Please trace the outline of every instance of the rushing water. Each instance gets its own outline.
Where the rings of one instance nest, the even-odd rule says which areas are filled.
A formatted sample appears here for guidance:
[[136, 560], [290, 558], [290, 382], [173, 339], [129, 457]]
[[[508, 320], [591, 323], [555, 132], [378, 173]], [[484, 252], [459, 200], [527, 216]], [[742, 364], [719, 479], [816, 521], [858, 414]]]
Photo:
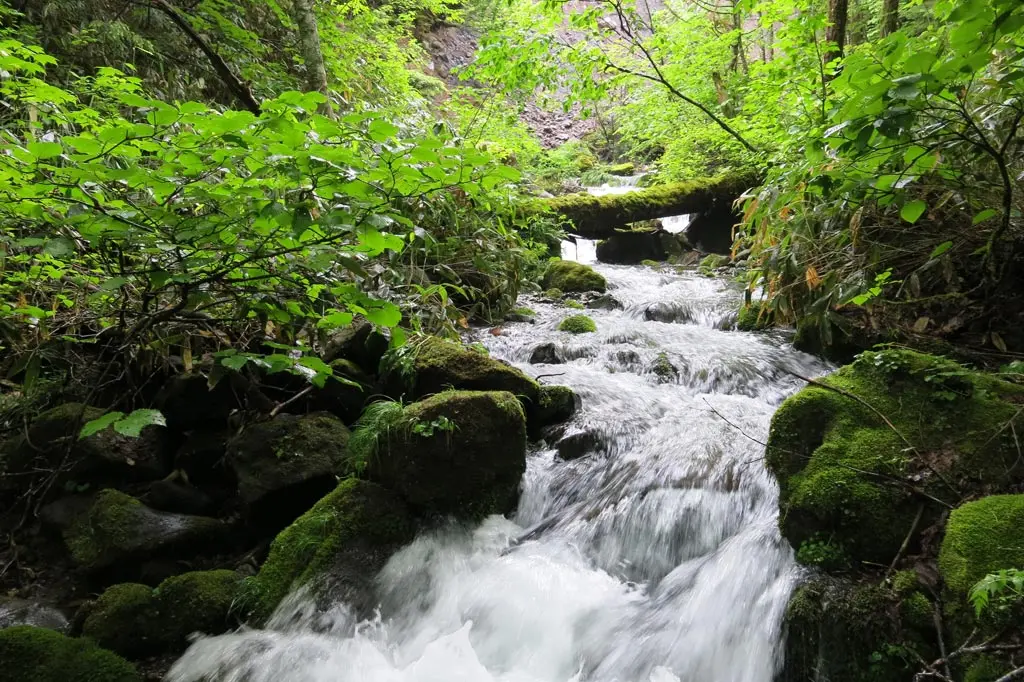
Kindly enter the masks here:
[[[582, 399], [582, 408], [565, 430], [549, 440], [589, 433], [585, 455], [569, 462], [559, 458], [553, 441], [530, 452], [518, 511], [511, 520], [493, 516], [477, 528], [448, 528], [426, 534], [395, 555], [377, 579], [381, 608], [377, 619], [357, 623], [343, 603], [324, 615], [298, 594], [286, 606], [287, 612], [267, 629], [198, 640], [170, 672], [170, 681], [283, 682], [645, 682], [770, 682], [780, 661], [781, 620], [796, 573], [792, 552], [777, 531], [777, 488], [761, 461], [770, 417], [777, 405], [799, 386], [786, 369], [810, 376], [825, 369], [816, 359], [793, 350], [782, 337], [727, 331], [739, 294], [723, 280], [623, 266], [598, 266], [624, 310], [592, 310], [599, 332], [575, 336], [555, 330], [560, 319], [576, 311], [527, 300], [539, 312], [536, 324], [509, 323], [501, 336], [484, 335], [491, 353], [551, 382], [571, 385]], [[568, 361], [557, 365], [528, 365], [534, 347], [553, 340]], [[678, 323], [647, 321], [645, 310], [658, 302], [678, 311]], [[660, 356], [677, 370], [663, 378], [652, 370]]]

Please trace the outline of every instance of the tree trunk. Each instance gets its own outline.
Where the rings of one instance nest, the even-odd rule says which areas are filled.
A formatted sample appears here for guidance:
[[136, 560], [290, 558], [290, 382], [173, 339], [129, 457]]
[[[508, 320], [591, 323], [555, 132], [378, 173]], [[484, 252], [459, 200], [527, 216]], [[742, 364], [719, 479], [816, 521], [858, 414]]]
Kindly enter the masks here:
[[826, 30], [826, 41], [832, 44], [824, 56], [824, 63], [828, 63], [843, 56], [845, 47], [848, 18], [848, 0], [829, 0], [829, 7], [828, 18], [829, 24]]
[[[309, 91], [317, 91], [329, 98], [328, 81], [322, 53], [318, 27], [314, 7], [314, 0], [293, 0], [293, 18], [297, 26], [300, 50], [306, 73], [306, 83]], [[333, 113], [329, 99], [320, 108], [320, 113], [328, 116]]]
[[898, 29], [899, 9], [899, 0], [883, 0], [881, 30], [881, 35], [884, 37], [893, 33]]

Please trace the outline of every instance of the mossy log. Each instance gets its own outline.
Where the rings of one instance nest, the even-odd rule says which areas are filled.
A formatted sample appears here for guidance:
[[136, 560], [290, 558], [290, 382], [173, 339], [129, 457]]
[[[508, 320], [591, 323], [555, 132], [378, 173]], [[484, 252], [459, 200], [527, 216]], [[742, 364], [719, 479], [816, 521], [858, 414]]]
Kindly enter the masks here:
[[584, 192], [546, 199], [533, 200], [523, 207], [524, 214], [539, 213], [549, 210], [562, 215], [572, 222], [575, 234], [588, 239], [603, 239], [611, 237], [616, 230], [630, 223], [684, 214], [701, 213], [720, 207], [728, 207], [745, 191], [755, 184], [757, 180], [748, 176], [709, 178], [664, 185], [617, 195], [593, 196]]

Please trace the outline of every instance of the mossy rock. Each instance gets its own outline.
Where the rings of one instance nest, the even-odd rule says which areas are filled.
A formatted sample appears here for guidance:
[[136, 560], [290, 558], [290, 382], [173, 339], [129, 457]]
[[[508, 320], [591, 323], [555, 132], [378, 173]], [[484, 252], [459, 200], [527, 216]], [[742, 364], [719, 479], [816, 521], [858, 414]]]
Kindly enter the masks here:
[[241, 607], [256, 622], [264, 621], [292, 589], [306, 585], [319, 596], [336, 589], [348, 592], [349, 603], [360, 605], [359, 597], [365, 600], [362, 606], [373, 607], [374, 601], [365, 597], [377, 572], [396, 549], [413, 539], [414, 525], [404, 503], [396, 494], [374, 483], [351, 478], [344, 481], [275, 538], [267, 559], [256, 576], [245, 580], [240, 599]]
[[368, 476], [400, 494], [420, 514], [452, 515], [460, 519], [476, 520], [490, 514], [507, 512], [514, 508], [520, 481], [526, 467], [526, 419], [521, 405], [510, 392], [449, 391], [441, 393], [407, 407], [391, 419], [361, 427], [375, 430], [373, 434], [358, 434], [373, 447], [366, 455]]
[[743, 306], [738, 312], [736, 320], [736, 328], [741, 331], [755, 331], [767, 329], [773, 327], [771, 311], [764, 306], [759, 302], [754, 302]]
[[[784, 619], [787, 632], [784, 670], [775, 680], [779, 682], [805, 682], [809, 680], [828, 680], [832, 682], [906, 682], [918, 669], [918, 661], [911, 649], [927, 661], [937, 657], [930, 620], [919, 627], [904, 620], [901, 614], [908, 599], [883, 584], [861, 583], [822, 576], [815, 578], [801, 586], [793, 593]], [[913, 592], [925, 600], [922, 609], [932, 607], [920, 592]]]
[[108, 489], [100, 492], [85, 511], [64, 532], [64, 539], [74, 562], [88, 572], [114, 567], [122, 571], [129, 565], [158, 556], [172, 556], [180, 552], [191, 555], [214, 546], [226, 537], [226, 526], [219, 521], [205, 517], [161, 512], [148, 508], [138, 500], [121, 492]]
[[562, 320], [558, 326], [558, 330], [575, 334], [592, 333], [597, 331], [597, 326], [593, 319], [586, 315], [572, 315]]
[[518, 369], [490, 357], [484, 353], [435, 337], [427, 337], [422, 341], [386, 357], [382, 364], [386, 366], [385, 376], [390, 392], [396, 395], [402, 394], [409, 399], [418, 399], [450, 389], [484, 391], [507, 391], [517, 396], [528, 406], [536, 405], [541, 385]]
[[605, 278], [587, 265], [571, 261], [555, 260], [550, 263], [543, 276], [542, 286], [547, 289], [557, 289], [562, 292], [571, 293], [595, 292], [602, 293], [606, 292], [607, 284]]
[[544, 291], [544, 297], [555, 300], [561, 300], [565, 293], [560, 289], [552, 287]]
[[700, 262], [698, 267], [703, 274], [710, 275], [719, 269], [728, 266], [731, 261], [729, 257], [721, 254], [713, 254], [706, 255]]
[[631, 162], [624, 162], [626, 163], [615, 164], [607, 167], [606, 172], [611, 175], [618, 176], [629, 176], [634, 174], [636, 170], [635, 164]]
[[17, 626], [0, 630], [0, 667], [6, 679], [19, 682], [141, 682], [142, 678], [133, 665], [112, 652], [102, 649], [88, 639], [70, 638], [48, 629], [25, 626]]
[[248, 426], [227, 444], [227, 462], [236, 475], [239, 496], [248, 505], [258, 507], [253, 511], [262, 516], [271, 515], [288, 523], [305, 511], [333, 488], [338, 477], [348, 475], [352, 470], [347, 450], [351, 432], [336, 416], [324, 412], [301, 416], [282, 414], [269, 421]]
[[[65, 482], [73, 481], [77, 485], [87, 484], [96, 487], [104, 484], [154, 480], [169, 474], [170, 455], [166, 428], [153, 425], [144, 428], [139, 437], [124, 436], [108, 428], [84, 438], [77, 437], [83, 425], [104, 415], [104, 410], [79, 403], [65, 403], [45, 411], [33, 418], [26, 434], [16, 436], [0, 444], [0, 474], [22, 474], [36, 470], [57, 470], [67, 454], [68, 459], [60, 472], [54, 489], [60, 490]], [[23, 477], [0, 476], [0, 490], [7, 487], [7, 481], [24, 481]]]
[[154, 620], [155, 602], [152, 588], [146, 585], [134, 583], [124, 583], [111, 586], [93, 602], [83, 607], [82, 635], [91, 639], [101, 646], [131, 658], [139, 657], [160, 650], [162, 641], [162, 633]]
[[939, 557], [939, 567], [946, 586], [961, 599], [967, 596], [971, 587], [988, 574], [1004, 569], [1024, 567], [1024, 494], [990, 496], [960, 506], [950, 514]]
[[541, 387], [536, 423], [538, 427], [565, 422], [573, 416], [579, 407], [579, 398], [572, 389], [567, 386], [555, 385], [546, 385]]
[[[825, 536], [842, 545], [855, 561], [891, 562], [908, 533], [919, 508], [924, 504], [924, 518], [917, 528], [927, 528], [942, 510], [942, 506], [911, 489], [917, 488], [936, 498], [952, 503], [972, 489], [1008, 486], [1020, 475], [1017, 448], [1010, 430], [1002, 428], [1017, 414], [1016, 402], [1024, 398], [1021, 388], [985, 374], [971, 371], [946, 359], [902, 350], [863, 353], [857, 361], [820, 381], [831, 389], [810, 385], [784, 402], [773, 418], [768, 441], [767, 464], [780, 483], [780, 524], [784, 535], [796, 547], [816, 536]], [[896, 428], [892, 430], [877, 414], [884, 414]]]

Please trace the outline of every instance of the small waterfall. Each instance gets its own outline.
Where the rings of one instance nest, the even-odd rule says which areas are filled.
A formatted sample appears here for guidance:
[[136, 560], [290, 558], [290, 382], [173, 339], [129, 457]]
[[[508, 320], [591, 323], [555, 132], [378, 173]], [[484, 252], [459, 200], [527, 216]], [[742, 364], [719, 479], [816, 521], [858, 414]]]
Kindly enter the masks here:
[[[473, 529], [455, 526], [426, 533], [395, 555], [377, 578], [381, 606], [375, 619], [358, 623], [343, 603], [328, 613], [317, 613], [302, 594], [293, 595], [269, 628], [197, 640], [168, 675], [175, 682], [771, 682], [780, 662], [781, 622], [798, 568], [777, 529], [777, 486], [763, 466], [763, 445], [773, 410], [800, 385], [786, 370], [810, 376], [827, 370], [817, 359], [793, 350], [783, 337], [725, 330], [741, 296], [730, 283], [689, 273], [665, 273], [646, 268], [598, 265], [622, 310], [590, 310], [599, 332], [574, 336], [555, 330], [559, 320], [574, 311], [532, 300], [525, 302], [539, 312], [536, 324], [507, 323], [503, 336], [484, 335], [491, 353], [549, 381], [571, 385], [582, 399], [582, 409], [566, 427], [530, 452], [518, 512], [510, 519], [493, 517]], [[528, 365], [534, 347], [553, 341], [573, 360], [557, 365]], [[586, 433], [583, 456], [566, 462], [558, 456], [558, 440]], [[650, 320], [647, 311], [658, 304], [683, 312], [672, 322]]]

